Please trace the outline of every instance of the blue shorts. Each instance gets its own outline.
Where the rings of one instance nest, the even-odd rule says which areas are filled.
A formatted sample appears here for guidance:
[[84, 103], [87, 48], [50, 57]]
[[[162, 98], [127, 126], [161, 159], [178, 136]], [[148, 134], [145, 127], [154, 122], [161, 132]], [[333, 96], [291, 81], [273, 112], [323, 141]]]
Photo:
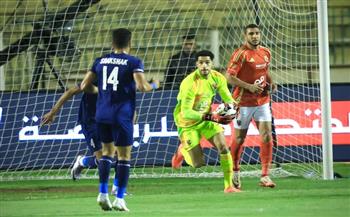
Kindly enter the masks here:
[[98, 131], [102, 142], [105, 143], [109, 143], [114, 141], [114, 145], [117, 146], [131, 146], [133, 143], [133, 122], [129, 120], [124, 120], [126, 121], [121, 121], [120, 120], [118, 124], [115, 124], [97, 123], [98, 127]]
[[101, 145], [101, 141], [99, 136], [98, 135], [97, 127], [96, 123], [92, 124], [81, 124], [82, 130], [82, 132], [85, 137], [86, 145], [87, 145], [91, 155], [93, 155], [94, 152], [101, 150], [102, 146]]

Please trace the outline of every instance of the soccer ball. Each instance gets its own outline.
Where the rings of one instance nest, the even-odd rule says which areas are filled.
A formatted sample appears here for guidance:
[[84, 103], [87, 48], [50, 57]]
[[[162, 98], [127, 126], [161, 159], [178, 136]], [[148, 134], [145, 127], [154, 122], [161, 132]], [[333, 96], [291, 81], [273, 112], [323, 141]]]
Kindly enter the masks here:
[[236, 115], [237, 111], [235, 106], [234, 105], [234, 104], [221, 103], [216, 109], [213, 113], [216, 114], [218, 114], [222, 116], [229, 116]]

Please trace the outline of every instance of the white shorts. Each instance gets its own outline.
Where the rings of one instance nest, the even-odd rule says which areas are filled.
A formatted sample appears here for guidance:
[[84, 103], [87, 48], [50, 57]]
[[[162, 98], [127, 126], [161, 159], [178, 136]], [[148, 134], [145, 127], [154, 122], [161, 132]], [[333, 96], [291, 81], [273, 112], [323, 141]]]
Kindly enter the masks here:
[[252, 119], [252, 118], [256, 121], [262, 122], [263, 121], [267, 121], [271, 122], [272, 121], [272, 117], [270, 108], [269, 103], [267, 103], [260, 106], [250, 107], [240, 107], [240, 112], [237, 119], [234, 119], [234, 127], [237, 129], [248, 129], [250, 123]]

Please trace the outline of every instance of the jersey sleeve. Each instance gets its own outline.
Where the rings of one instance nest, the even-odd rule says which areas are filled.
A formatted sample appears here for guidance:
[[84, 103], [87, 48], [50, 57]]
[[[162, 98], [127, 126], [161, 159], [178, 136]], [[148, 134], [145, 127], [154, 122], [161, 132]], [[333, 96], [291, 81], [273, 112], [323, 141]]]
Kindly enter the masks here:
[[236, 103], [236, 102], [233, 98], [228, 88], [226, 78], [222, 75], [220, 75], [218, 81], [218, 92], [223, 102], [228, 103]]
[[95, 74], [97, 73], [97, 67], [100, 61], [100, 58], [99, 58], [95, 59], [95, 60], [90, 70], [92, 72]]
[[181, 110], [182, 114], [185, 119], [198, 121], [202, 119], [202, 115], [200, 112], [193, 110], [193, 106], [195, 101], [195, 95], [193, 90], [192, 89], [192, 85], [191, 85], [187, 82], [185, 82], [181, 84], [180, 88], [181, 94], [180, 98], [181, 102]]
[[144, 65], [141, 59], [137, 58], [135, 58], [135, 60], [133, 62], [132, 67], [132, 71], [137, 73], [142, 72], [144, 72]]
[[245, 50], [240, 49], [236, 49], [238, 50], [235, 50], [230, 59], [229, 63], [227, 67], [227, 73], [229, 73], [231, 75], [237, 75], [240, 70], [241, 70], [243, 62], [243, 51]]

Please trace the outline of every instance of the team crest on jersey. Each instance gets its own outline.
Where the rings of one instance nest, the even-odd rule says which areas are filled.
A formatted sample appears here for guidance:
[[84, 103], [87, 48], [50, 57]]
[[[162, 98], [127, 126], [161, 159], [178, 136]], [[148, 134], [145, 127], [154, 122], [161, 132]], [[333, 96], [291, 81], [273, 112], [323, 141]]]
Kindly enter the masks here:
[[249, 62], [251, 62], [251, 63], [256, 61], [252, 58], [250, 58]]
[[212, 88], [216, 90], [218, 86], [216, 85], [218, 84], [214, 83], [212, 84]]
[[269, 59], [265, 54], [264, 59], [266, 62], [269, 62]]
[[186, 143], [189, 145], [191, 145], [191, 140], [187, 140]]

